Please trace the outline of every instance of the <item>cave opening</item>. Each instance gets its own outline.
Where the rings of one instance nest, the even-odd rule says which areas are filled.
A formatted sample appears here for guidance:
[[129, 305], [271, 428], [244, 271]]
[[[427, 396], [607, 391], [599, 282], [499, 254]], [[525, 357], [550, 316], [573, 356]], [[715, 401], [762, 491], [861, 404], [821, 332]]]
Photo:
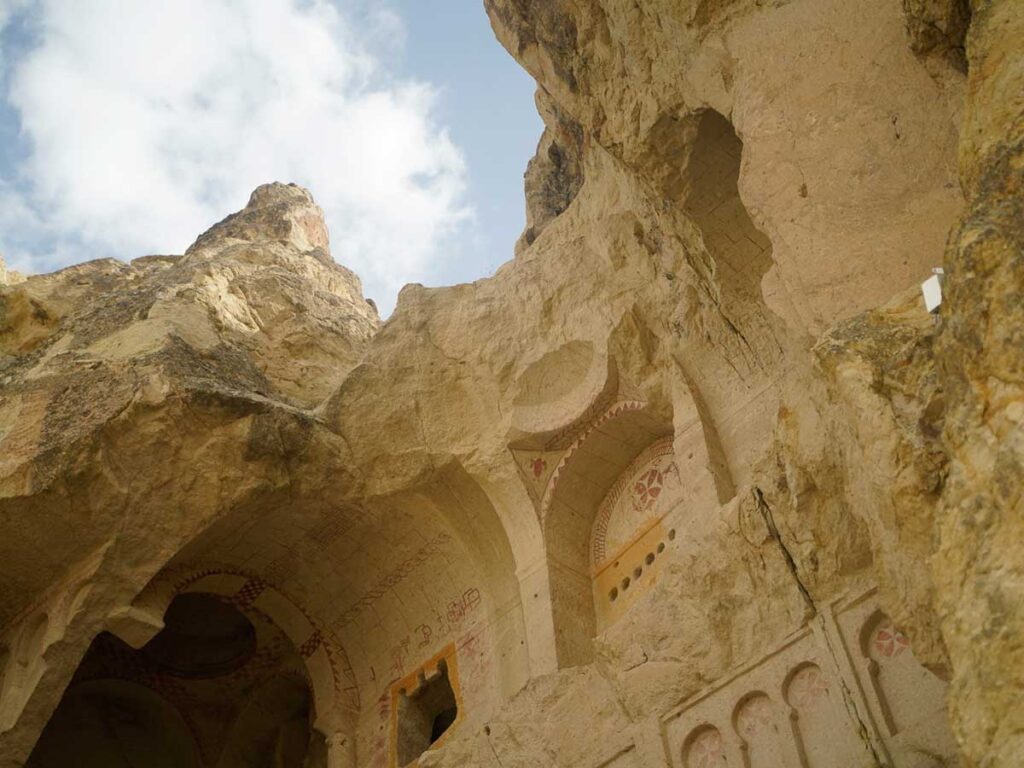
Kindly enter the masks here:
[[164, 628], [138, 650], [114, 635], [104, 632], [94, 639], [28, 760], [28, 768], [55, 768], [72, 765], [84, 768], [206, 768], [262, 768], [271, 754], [275, 768], [302, 768], [307, 762], [312, 732], [312, 698], [302, 658], [277, 626], [256, 610], [243, 611], [226, 598], [206, 593], [187, 593], [176, 596], [164, 614]]

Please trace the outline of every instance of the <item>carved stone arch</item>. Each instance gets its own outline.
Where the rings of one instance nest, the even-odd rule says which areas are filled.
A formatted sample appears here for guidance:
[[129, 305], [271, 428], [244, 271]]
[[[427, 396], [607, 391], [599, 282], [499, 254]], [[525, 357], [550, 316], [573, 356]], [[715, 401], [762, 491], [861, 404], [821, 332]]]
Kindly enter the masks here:
[[42, 656], [48, 645], [48, 638], [51, 628], [51, 622], [49, 612], [45, 610], [39, 610], [22, 625], [14, 641], [12, 656], [16, 662], [25, 663], [35, 656]]
[[864, 668], [884, 723], [889, 735], [893, 734], [898, 730], [880, 680], [880, 669], [878, 660], [871, 650], [872, 643], [878, 630], [889, 621], [887, 615], [880, 609], [876, 608], [867, 618], [862, 625], [858, 634], [858, 649], [860, 653], [860, 661]]
[[61, 626], [66, 628], [80, 611], [94, 589], [94, 582], [90, 579], [85, 579], [65, 592], [56, 607], [60, 617]]
[[942, 729], [941, 735], [945, 737], [945, 705], [946, 683], [918, 662], [913, 653], [909, 640], [880, 608], [868, 614], [858, 633], [859, 661], [876, 705], [889, 737], [912, 730]]
[[[615, 555], [628, 535], [623, 529], [634, 528], [644, 523], [642, 516], [650, 511], [665, 495], [666, 485], [672, 483], [678, 485], [681, 481], [678, 468], [674, 462], [673, 441], [668, 437], [655, 441], [636, 458], [617, 479], [599, 507], [598, 514], [591, 532], [590, 551], [590, 561], [592, 569], [598, 568]], [[633, 519], [617, 514], [622, 506], [622, 502], [632, 495], [638, 495], [637, 503], [623, 507], [626, 514], [633, 513]]]
[[832, 699], [831, 681], [816, 661], [807, 660], [800, 663], [789, 670], [782, 683], [782, 694], [789, 708], [791, 730], [803, 766], [814, 766], [820, 764], [835, 748], [836, 739], [846, 735], [850, 726], [844, 715], [837, 710]]
[[[659, 525], [669, 510], [645, 511], [636, 519], [619, 517], [608, 495], [625, 498], [634, 472], [651, 471], [661, 479], [670, 474], [676, 486], [685, 487], [687, 504], [672, 508], [673, 513], [686, 506], [688, 522], [718, 509], [723, 497], [731, 495], [732, 484], [701, 397], [681, 370], [657, 382], [648, 382], [644, 394], [620, 372], [620, 340], [615, 334], [600, 348], [591, 342], [571, 341], [535, 360], [519, 377], [520, 387], [508, 446], [528, 494], [536, 507], [543, 539], [542, 558], [518, 564], [528, 619], [546, 670], [582, 664], [593, 659], [593, 638], [626, 612], [646, 588], [631, 589], [632, 584], [654, 585], [661, 555], [675, 537], [674, 518], [663, 530]], [[608, 550], [608, 533], [620, 521], [625, 533]], [[645, 451], [654, 459], [665, 459], [665, 466], [645, 467]], [[621, 552], [629, 556], [604, 562], [604, 556]], [[634, 329], [623, 335], [633, 339], [639, 332]]]
[[728, 764], [723, 736], [718, 727], [710, 723], [702, 723], [694, 728], [687, 736], [683, 742], [680, 755], [684, 768], [725, 768]]
[[[61, 583], [54, 585], [33, 605], [7, 627], [5, 636], [0, 639], [0, 663], [6, 648], [6, 662], [0, 665], [0, 733], [20, 727], [23, 722], [33, 722], [33, 713], [42, 710], [48, 714], [53, 701], [52, 696], [67, 684], [60, 679], [64, 673], [63, 660], [75, 644], [68, 641], [69, 630], [90, 612], [82, 606], [94, 596], [94, 579], [110, 543], [98, 548], [69, 569], [69, 574]], [[38, 734], [23, 730], [7, 743], [14, 745], [11, 752], [27, 756], [31, 744], [26, 737], [33, 738]]]
[[354, 733], [359, 713], [359, 694], [353, 670], [342, 645], [330, 632], [316, 623], [299, 603], [260, 576], [240, 569], [216, 565], [175, 568], [159, 575], [136, 600], [135, 604], [161, 616], [176, 596], [188, 593], [208, 593], [225, 598], [235, 607], [243, 612], [254, 610], [262, 614], [281, 630], [296, 648], [303, 659], [312, 691], [315, 716], [312, 726], [329, 740], [341, 734], [347, 737]]
[[745, 768], [764, 768], [786, 764], [786, 754], [782, 739], [784, 714], [778, 704], [763, 689], [749, 692], [739, 699], [733, 710], [732, 717], [733, 729], [739, 739]]
[[590, 662], [593, 654], [592, 640], [599, 627], [594, 596], [594, 577], [591, 554], [594, 540], [594, 531], [603, 501], [616, 481], [645, 450], [667, 438], [671, 446], [671, 423], [653, 412], [643, 401], [618, 397], [573, 435], [554, 468], [540, 507], [545, 543], [555, 631], [555, 649], [559, 668]]
[[650, 444], [622, 471], [600, 504], [591, 532], [590, 547], [590, 571], [593, 583], [597, 628], [599, 632], [616, 622], [641, 595], [650, 590], [659, 578], [667, 549], [674, 546], [677, 539], [676, 523], [679, 509], [684, 503], [684, 478], [677, 463], [673, 437], [666, 436]]

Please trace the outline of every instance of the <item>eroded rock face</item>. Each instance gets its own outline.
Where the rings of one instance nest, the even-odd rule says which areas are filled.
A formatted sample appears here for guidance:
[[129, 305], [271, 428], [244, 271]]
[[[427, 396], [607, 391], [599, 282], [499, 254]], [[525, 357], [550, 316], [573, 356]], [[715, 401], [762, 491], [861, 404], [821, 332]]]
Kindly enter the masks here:
[[537, 94], [537, 107], [545, 122], [545, 129], [540, 141], [536, 155], [529, 163], [525, 175], [526, 217], [526, 229], [516, 245], [517, 253], [530, 246], [548, 224], [567, 209], [578, 193], [584, 179], [581, 164], [583, 148], [583, 132], [579, 125], [566, 117], [541, 89]]
[[[92, 262], [2, 287], [0, 296], [3, 356], [0, 366], [0, 484], [3, 488], [2, 620], [8, 626], [29, 611], [27, 621], [41, 627], [28, 647], [10, 640], [1, 729], [44, 720], [49, 710], [34, 714], [31, 696], [61, 691], [83, 650], [108, 610], [121, 610], [169, 558], [214, 517], [256, 495], [260, 507], [289, 486], [286, 456], [318, 442], [312, 410], [356, 363], [379, 324], [375, 311], [363, 300], [357, 277], [328, 259], [323, 221], [307, 192], [294, 187], [271, 185], [258, 189], [246, 210], [208, 232], [185, 256], [151, 256], [126, 264], [111, 260]], [[35, 738], [33, 724], [6, 737], [5, 757], [25, 756]], [[18, 654], [40, 654], [44, 647], [48, 657], [36, 671]]]
[[1024, 308], [1020, 299], [1024, 276], [1024, 73], [1019, 41], [1024, 29], [1024, 12], [1013, 3], [976, 3], [968, 43], [969, 74], [965, 126], [961, 146], [961, 174], [968, 207], [951, 234], [944, 263], [949, 279], [939, 338], [939, 362], [947, 404], [943, 439], [951, 465], [938, 512], [938, 547], [932, 564], [938, 589], [938, 613], [953, 666], [952, 713], [965, 753], [979, 765], [1011, 765], [1024, 755], [1024, 719], [1017, 697], [1024, 663], [1022, 596], [1024, 561], [1019, 543], [1024, 522], [1024, 499], [1021, 494], [1024, 451], [1022, 390]]
[[[286, 765], [560, 766], [1016, 765], [1021, 752], [1016, 670], [1021, 668], [1019, 380], [1021, 200], [1020, 11], [1010, 2], [980, 4], [971, 14], [966, 81], [958, 50], [967, 15], [962, 3], [639, 2], [487, 0], [496, 35], [535, 77], [546, 129], [526, 175], [527, 227], [512, 259], [491, 278], [449, 288], [405, 287], [393, 316], [382, 326], [351, 272], [331, 260], [322, 215], [305, 189], [277, 184], [258, 188], [245, 209], [211, 228], [184, 255], [92, 263], [0, 285], [0, 753], [5, 765], [39, 764], [65, 744], [33, 746], [60, 701], [54, 722], [106, 722], [98, 714], [136, 701], [131, 744], [145, 743], [147, 723], [187, 752], [190, 727], [203, 765], [255, 765], [271, 751]], [[251, 668], [231, 651], [242, 641], [201, 639], [222, 670], [178, 685], [154, 652], [169, 605], [194, 593], [220, 601], [258, 627]], [[924, 311], [916, 284], [941, 262], [950, 225], [959, 217], [945, 250], [947, 297], [940, 319]], [[143, 690], [96, 681], [95, 668]]]
[[912, 49], [920, 55], [941, 55], [959, 69], [966, 70], [965, 38], [970, 21], [971, 11], [970, 3], [966, 0], [903, 0], [903, 7], [907, 22], [907, 30], [911, 40]]

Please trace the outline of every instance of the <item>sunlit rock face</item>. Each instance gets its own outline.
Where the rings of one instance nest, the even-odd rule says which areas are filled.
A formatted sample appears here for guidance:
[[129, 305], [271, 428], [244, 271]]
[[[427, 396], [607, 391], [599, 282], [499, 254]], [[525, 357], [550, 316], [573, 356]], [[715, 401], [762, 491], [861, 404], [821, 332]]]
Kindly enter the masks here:
[[[1022, 257], [1022, 10], [1014, 2], [658, 2], [486, 0], [497, 37], [536, 79], [545, 132], [526, 174], [527, 230], [494, 277], [450, 288], [407, 287], [383, 326], [352, 273], [332, 260], [322, 216], [307, 190], [275, 183], [255, 190], [247, 207], [203, 233], [184, 255], [94, 262], [28, 279], [0, 271], [0, 765], [80, 765], [688, 767], [1019, 765], [1024, 749], [1018, 674], [1024, 634], [1021, 483]], [[946, 299], [937, 315], [925, 311], [917, 284], [944, 265]]]

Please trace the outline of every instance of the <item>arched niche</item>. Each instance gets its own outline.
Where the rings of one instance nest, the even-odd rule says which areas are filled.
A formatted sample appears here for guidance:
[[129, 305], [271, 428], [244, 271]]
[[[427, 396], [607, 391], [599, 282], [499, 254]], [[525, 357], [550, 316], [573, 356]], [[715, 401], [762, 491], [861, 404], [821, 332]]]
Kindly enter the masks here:
[[684, 210], [700, 230], [705, 247], [716, 264], [716, 275], [724, 302], [731, 317], [742, 326], [767, 324], [761, 280], [773, 265], [771, 242], [756, 226], [741, 198], [738, 187], [743, 144], [729, 120], [715, 110], [705, 109], [689, 117], [690, 131], [695, 129], [688, 161], [683, 172], [681, 189]]
[[858, 737], [853, 733], [851, 723], [846, 713], [839, 687], [827, 672], [814, 661], [804, 661], [789, 670], [782, 683], [783, 698], [788, 706], [791, 731], [803, 766], [810, 768], [830, 768], [835, 765], [836, 755], [857, 754], [860, 748]]
[[774, 768], [785, 765], [787, 754], [783, 740], [785, 716], [778, 704], [762, 691], [754, 691], [743, 696], [734, 708], [733, 717], [733, 726], [736, 734], [740, 739], [745, 768]]
[[[595, 538], [594, 531], [602, 504], [617, 481], [645, 450], [667, 438], [670, 446], [671, 424], [654, 413], [641, 401], [623, 398], [615, 401], [595, 418], [581, 427], [555, 463], [540, 509], [544, 530], [556, 655], [559, 668], [590, 662], [593, 655], [593, 639], [599, 625], [595, 602], [595, 577], [592, 556]], [[606, 531], [611, 518], [603, 522]], [[600, 592], [607, 594], [603, 584]]]
[[665, 521], [667, 516], [684, 498], [683, 481], [675, 459], [673, 439], [666, 437], [654, 442], [639, 454], [619, 476], [601, 503], [590, 534], [590, 568], [598, 632], [614, 623], [641, 595], [650, 589], [658, 578], [667, 548], [673, 545], [678, 531]]
[[938, 751], [945, 748], [951, 742], [945, 711], [947, 684], [920, 664], [914, 656], [909, 640], [882, 611], [877, 610], [868, 616], [860, 630], [861, 665], [864, 669], [889, 736], [913, 733], [920, 736]]
[[488, 494], [459, 463], [451, 461], [440, 464], [419, 484], [383, 497], [353, 501], [327, 500], [317, 505], [287, 506], [257, 518], [232, 515], [218, 521], [181, 551], [135, 602], [135, 606], [157, 616], [173, 595], [188, 590], [211, 591], [262, 611], [276, 623], [302, 652], [314, 693], [315, 727], [323, 735], [328, 751], [369, 762], [387, 758], [390, 704], [386, 696], [391, 684], [450, 644], [454, 644], [469, 724], [485, 720], [528, 679], [519, 586], [509, 540]]
[[740, 193], [744, 169], [744, 143], [728, 118], [715, 110], [706, 108], [684, 114], [672, 110], [659, 117], [651, 136], [649, 170], [663, 200], [682, 213], [680, 227], [692, 241], [694, 273], [683, 271], [683, 299], [672, 314], [685, 346], [682, 358], [693, 377], [690, 387], [698, 396], [708, 439], [723, 503], [740, 487], [750, 481], [752, 468], [771, 442], [779, 394], [779, 382], [789, 347], [805, 324], [778, 267], [770, 238], [761, 230]]
[[725, 744], [722, 733], [716, 726], [709, 724], [703, 724], [698, 726], [688, 735], [683, 744], [681, 757], [684, 768], [726, 768], [728, 764]]

